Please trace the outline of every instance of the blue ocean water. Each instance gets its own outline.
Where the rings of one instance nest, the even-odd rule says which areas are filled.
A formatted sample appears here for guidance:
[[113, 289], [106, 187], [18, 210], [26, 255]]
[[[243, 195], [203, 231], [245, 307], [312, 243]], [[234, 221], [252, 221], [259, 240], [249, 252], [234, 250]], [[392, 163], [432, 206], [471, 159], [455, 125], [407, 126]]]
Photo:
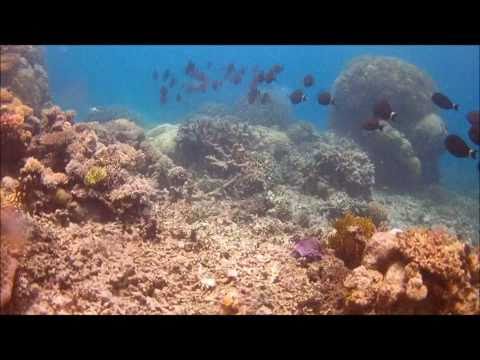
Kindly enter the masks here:
[[[209, 101], [232, 103], [247, 92], [249, 80], [244, 79], [240, 85], [226, 84], [221, 91], [183, 96], [184, 101], [177, 103], [174, 99], [176, 91], [171, 94], [168, 104], [162, 106], [159, 102], [159, 84], [152, 79], [152, 70], [157, 69], [160, 75], [167, 67], [175, 74], [183, 74], [185, 65], [191, 59], [204, 70], [208, 62], [212, 63], [211, 74], [217, 74], [216, 78], [222, 77], [228, 63], [246, 65], [248, 74], [254, 65], [265, 68], [277, 63], [284, 64], [285, 70], [279, 75], [279, 83], [285, 92], [300, 88], [303, 77], [309, 72], [316, 77], [316, 85], [306, 93], [313, 96], [321, 89], [328, 90], [342, 70], [352, 58], [362, 55], [395, 56], [412, 63], [429, 73], [441, 90], [462, 107], [461, 112], [445, 111], [441, 114], [447, 123], [448, 132], [457, 134], [466, 139], [470, 146], [474, 146], [468, 139], [468, 124], [465, 119], [465, 113], [480, 107], [480, 46], [347, 46], [343, 45], [327, 46], [132, 46], [47, 46], [46, 57], [51, 90], [55, 102], [63, 108], [76, 110], [80, 119], [84, 118], [91, 107], [118, 105], [125, 107], [141, 115], [145, 122], [152, 124], [176, 121], [202, 104]], [[450, 188], [474, 197], [479, 193], [479, 173], [476, 162], [470, 159], [459, 159], [445, 153], [441, 160], [441, 181]], [[318, 105], [315, 101], [309, 101], [294, 107], [295, 114], [298, 118], [312, 122], [320, 129], [326, 129], [329, 109]]]

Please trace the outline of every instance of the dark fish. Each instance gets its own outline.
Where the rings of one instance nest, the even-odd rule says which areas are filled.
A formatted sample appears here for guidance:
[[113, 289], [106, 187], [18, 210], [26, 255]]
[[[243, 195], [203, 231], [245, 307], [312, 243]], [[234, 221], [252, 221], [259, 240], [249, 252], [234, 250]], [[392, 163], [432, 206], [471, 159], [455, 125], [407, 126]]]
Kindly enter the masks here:
[[232, 78], [232, 83], [236, 85], [240, 84], [240, 83], [242, 80], [242, 75], [238, 72], [234, 74]]
[[179, 94], [177, 94], [176, 99], [177, 102], [180, 102], [181, 100], [181, 95]]
[[382, 131], [384, 127], [384, 124], [381, 123], [381, 119], [373, 117], [362, 123], [361, 128], [368, 131], [373, 131], [378, 130]]
[[471, 111], [473, 112], [469, 112], [467, 116], [467, 119], [472, 126], [480, 126], [480, 116], [479, 111]]
[[212, 83], [212, 89], [216, 91], [221, 85], [221, 81], [217, 80], [213, 80]]
[[258, 89], [254, 88], [252, 90], [251, 88], [248, 94], [248, 102], [249, 104], [253, 104], [254, 103], [256, 99], [259, 94], [259, 93]]
[[317, 98], [319, 104], [326, 106], [331, 104], [334, 105], [336, 105], [335, 104], [334, 100], [329, 92], [323, 92], [319, 94]]
[[275, 80], [276, 80], [276, 74], [273, 70], [269, 70], [265, 75], [264, 79], [267, 84], [269, 84]]
[[471, 126], [468, 133], [470, 140], [474, 143], [478, 145], [480, 145], [480, 125], [475, 125]]
[[269, 94], [268, 93], [264, 93], [261, 98], [261, 104], [263, 105], [267, 105], [265, 104], [271, 103], [271, 98]]
[[444, 142], [446, 148], [450, 153], [456, 157], [463, 158], [470, 157], [475, 159], [477, 151], [469, 148], [467, 144], [459, 136], [455, 135], [448, 135]]
[[373, 108], [373, 114], [374, 116], [387, 121], [392, 120], [397, 116], [397, 113], [393, 112], [391, 107], [389, 103], [386, 99], [382, 99], [375, 104]]
[[291, 93], [289, 97], [290, 99], [293, 104], [299, 104], [299, 103], [307, 100], [307, 98], [305, 94], [304, 94], [302, 90], [298, 89]]
[[432, 101], [439, 107], [443, 109], [448, 110], [452, 109], [456, 110], [460, 109], [458, 104], [451, 103], [453, 102], [446, 96], [441, 93], [436, 92], [432, 96]]
[[176, 83], [176, 79], [173, 77], [172, 77], [169, 83], [169, 88], [173, 88], [173, 85], [174, 87]]
[[310, 86], [314, 85], [315, 80], [313, 76], [310, 74], [309, 74], [305, 76], [303, 82], [305, 87], [312, 87]]
[[257, 73], [255, 79], [259, 82], [257, 83], [261, 83], [265, 81], [265, 73], [263, 70]]
[[230, 63], [227, 67], [226, 72], [224, 77], [225, 79], [229, 78], [231, 74], [235, 72], [235, 67], [233, 63]]
[[166, 96], [168, 94], [168, 90], [166, 86], [162, 85], [162, 87], [160, 89], [160, 93], [162, 96]]
[[159, 75], [157, 71], [158, 70], [154, 70], [152, 74], [152, 76], [153, 80], [157, 81], [159, 79]]
[[185, 69], [185, 73], [190, 76], [193, 74], [196, 68], [194, 63], [190, 60], [189, 61]]
[[244, 75], [246, 70], [244, 66], [242, 66], [239, 71], [239, 73], [243, 76]]
[[204, 82], [202, 81], [207, 81], [207, 77], [205, 73], [196, 69], [191, 73], [191, 77], [199, 81]]
[[276, 74], [278, 74], [282, 72], [284, 68], [283, 65], [279, 64], [277, 64], [273, 66], [271, 70]]
[[160, 103], [162, 104], [166, 104], [167, 100], [167, 95], [165, 94], [166, 95], [161, 94], [160, 97]]
[[258, 85], [258, 81], [256, 77], [254, 77], [251, 82], [249, 86], [250, 89], [256, 89]]
[[167, 80], [170, 75], [170, 70], [168, 69], [166, 70], [165, 70], [162, 76], [162, 80], [165, 81]]

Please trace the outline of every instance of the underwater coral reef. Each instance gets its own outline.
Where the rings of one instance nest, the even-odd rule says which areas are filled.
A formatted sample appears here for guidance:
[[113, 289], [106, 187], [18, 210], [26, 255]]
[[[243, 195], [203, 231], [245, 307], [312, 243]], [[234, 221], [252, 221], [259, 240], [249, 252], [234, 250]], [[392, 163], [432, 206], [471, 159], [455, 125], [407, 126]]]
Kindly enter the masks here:
[[[332, 111], [331, 124], [334, 129], [355, 139], [367, 150], [376, 167], [376, 178], [378, 183], [405, 189], [411, 189], [417, 187], [419, 183], [438, 183], [438, 160], [443, 151], [443, 140], [446, 135], [446, 126], [431, 100], [431, 94], [436, 91], [437, 87], [429, 75], [414, 65], [398, 58], [375, 56], [364, 56], [352, 60], [337, 78], [333, 86], [333, 91], [336, 104]], [[362, 121], [371, 115], [372, 107], [380, 99], [387, 99], [398, 114], [383, 131], [364, 134], [358, 130]]]
[[[333, 110], [333, 131], [320, 132], [309, 123], [294, 118], [290, 105], [273, 97], [266, 108], [242, 98], [232, 108], [210, 103], [177, 124], [161, 124], [147, 131], [126, 112], [117, 117], [77, 122], [75, 113], [47, 103], [46, 73], [29, 80], [30, 93], [42, 92], [32, 100], [18, 84], [16, 69], [43, 63], [37, 47], [1, 48], [11, 54], [2, 60], [1, 74], [8, 73], [9, 83], [1, 87], [1, 157], [0, 209], [1, 312], [12, 314], [430, 314], [480, 314], [480, 254], [478, 238], [478, 202], [435, 187], [435, 166], [427, 170], [425, 163], [434, 164], [443, 148], [436, 145], [443, 132], [443, 122], [425, 97], [435, 86], [425, 73], [399, 60], [386, 58], [363, 58], [352, 63], [340, 76], [335, 85], [336, 103], [345, 103], [345, 110]], [[398, 99], [399, 121], [383, 134], [365, 141], [350, 134], [358, 119], [351, 115], [368, 111], [380, 90]], [[397, 177], [374, 153], [390, 157], [395, 146], [401, 149], [398, 164], [405, 164], [403, 185], [411, 186], [407, 179], [431, 184], [405, 195], [382, 189], [380, 185], [394, 185]], [[358, 87], [381, 75], [382, 83], [358, 96]], [[423, 90], [414, 98], [410, 91], [412, 81]], [[357, 92], [354, 102], [347, 93]]]

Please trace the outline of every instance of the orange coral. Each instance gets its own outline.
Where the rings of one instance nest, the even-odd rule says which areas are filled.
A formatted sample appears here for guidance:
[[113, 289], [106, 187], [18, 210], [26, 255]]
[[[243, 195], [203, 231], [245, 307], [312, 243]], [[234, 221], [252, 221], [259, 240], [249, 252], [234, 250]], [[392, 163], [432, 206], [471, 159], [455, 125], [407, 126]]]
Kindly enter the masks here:
[[368, 243], [360, 266], [347, 276], [344, 285], [347, 291], [345, 312], [368, 313], [419, 313], [442, 314], [480, 314], [479, 275], [480, 268], [479, 259], [479, 251], [459, 241], [455, 236], [440, 228], [434, 229], [413, 228], [404, 232], [396, 231], [375, 234]]
[[33, 114], [33, 109], [28, 106], [23, 104], [19, 98], [15, 97], [13, 93], [4, 88], [0, 88], [0, 100], [2, 115], [4, 112], [17, 114], [23, 117], [27, 117]]
[[462, 254], [465, 246], [453, 236], [446, 232], [442, 232], [419, 228], [414, 228], [397, 235], [399, 249], [402, 253], [409, 261], [413, 261], [418, 264], [420, 268], [445, 280], [449, 278], [455, 279], [459, 279], [465, 276], [465, 272], [462, 268]]
[[375, 233], [375, 226], [370, 218], [357, 216], [347, 213], [345, 216], [337, 220], [334, 225], [335, 233], [329, 237], [328, 242], [329, 246], [334, 249], [336, 256], [344, 261], [345, 265], [350, 268], [354, 268], [360, 264], [367, 241]]

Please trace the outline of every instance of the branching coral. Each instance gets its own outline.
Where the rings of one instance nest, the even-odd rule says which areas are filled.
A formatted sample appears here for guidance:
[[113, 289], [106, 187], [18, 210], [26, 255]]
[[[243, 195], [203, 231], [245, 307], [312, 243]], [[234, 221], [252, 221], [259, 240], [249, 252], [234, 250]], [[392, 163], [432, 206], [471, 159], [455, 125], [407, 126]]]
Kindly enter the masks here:
[[155, 189], [150, 180], [138, 177], [132, 178], [128, 182], [113, 190], [108, 194], [108, 198], [112, 203], [114, 212], [120, 215], [130, 216], [136, 219], [147, 216], [149, 216], [153, 206], [153, 196], [155, 193]]
[[145, 138], [144, 130], [134, 122], [128, 119], [122, 118], [117, 118], [117, 119], [101, 123], [94, 122], [87, 125], [94, 130], [100, 141], [106, 145], [114, 144], [116, 141], [130, 145], [135, 148], [138, 148], [140, 144]]
[[367, 242], [375, 232], [375, 226], [371, 219], [353, 215], [348, 212], [345, 216], [337, 220], [334, 224], [334, 233], [329, 237], [328, 242], [329, 246], [334, 249], [336, 256], [344, 261], [345, 265], [350, 268], [353, 268], [359, 265], [362, 259]]
[[371, 198], [371, 188], [375, 181], [375, 169], [367, 154], [356, 145], [351, 140], [337, 136], [331, 133], [328, 133], [321, 136], [313, 145], [314, 152], [310, 160], [303, 169], [306, 189], [311, 189], [316, 187], [311, 184], [316, 184], [322, 179], [327, 183], [339, 190], [347, 192], [350, 196], [367, 198]]
[[346, 311], [358, 313], [395, 313], [476, 314], [480, 313], [479, 278], [480, 267], [478, 250], [462, 243], [454, 236], [443, 230], [415, 228], [403, 232], [399, 231], [381, 232], [375, 234], [367, 244], [362, 262], [347, 278], [344, 284], [347, 290]]
[[268, 161], [255, 155], [254, 150], [256, 138], [246, 123], [232, 123], [223, 119], [213, 119], [204, 117], [187, 123], [180, 127], [177, 137], [176, 157], [190, 170], [216, 178], [220, 178], [226, 180], [221, 186], [212, 191], [207, 195], [214, 195], [227, 193], [236, 197], [248, 196], [254, 193], [265, 189], [265, 178], [268, 165]]

